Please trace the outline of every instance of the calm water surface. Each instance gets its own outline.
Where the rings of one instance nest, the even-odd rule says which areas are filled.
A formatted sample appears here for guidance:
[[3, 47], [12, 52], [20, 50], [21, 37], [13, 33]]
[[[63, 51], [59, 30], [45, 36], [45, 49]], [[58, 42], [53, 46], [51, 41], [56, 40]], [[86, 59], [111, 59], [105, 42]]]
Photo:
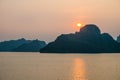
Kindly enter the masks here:
[[49, 54], [31, 53], [2, 53], [1, 51], [0, 56], [0, 80], [120, 80], [120, 54]]

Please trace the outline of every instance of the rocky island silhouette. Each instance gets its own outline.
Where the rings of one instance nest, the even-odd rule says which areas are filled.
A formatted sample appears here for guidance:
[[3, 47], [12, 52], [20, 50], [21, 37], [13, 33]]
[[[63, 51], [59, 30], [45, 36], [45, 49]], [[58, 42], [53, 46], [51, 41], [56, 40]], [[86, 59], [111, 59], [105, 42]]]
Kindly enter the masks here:
[[39, 50], [45, 46], [46, 46], [46, 45], [45, 41], [35, 40], [27, 40], [23, 38], [16, 40], [12, 40], [0, 42], [0, 52], [39, 52]]
[[99, 27], [93, 24], [88, 24], [86, 25], [80, 29], [80, 31], [75, 33], [67, 34], [63, 34], [57, 37], [57, 39], [55, 41], [51, 42], [46, 46], [39, 51], [42, 53], [120, 53], [120, 43], [119, 43], [113, 39], [111, 35], [107, 33], [101, 33], [100, 29], [98, 28]]

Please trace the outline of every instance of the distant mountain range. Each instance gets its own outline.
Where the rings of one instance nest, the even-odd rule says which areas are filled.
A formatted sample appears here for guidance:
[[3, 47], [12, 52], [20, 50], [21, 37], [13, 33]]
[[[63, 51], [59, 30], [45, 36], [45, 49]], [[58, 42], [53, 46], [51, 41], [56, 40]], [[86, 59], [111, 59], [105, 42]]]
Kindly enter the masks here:
[[45, 46], [46, 46], [46, 45], [45, 41], [33, 40], [27, 40], [23, 38], [17, 40], [13, 40], [0, 42], [0, 52], [39, 52], [39, 50]]
[[46, 46], [39, 51], [42, 53], [120, 53], [120, 43], [117, 42], [120, 42], [120, 35], [117, 40], [117, 41], [114, 40], [110, 34], [106, 33], [101, 33], [100, 29], [95, 25], [93, 24], [89, 24], [87, 25], [86, 25], [82, 28], [81, 28], [79, 32], [68, 34], [63, 34], [57, 37], [57, 39], [55, 41], [51, 42]]
[[47, 45], [45, 42], [46, 41], [34, 40], [27, 40], [23, 38], [16, 40], [12, 40], [0, 42], [0, 52], [38, 52], [40, 51], [42, 53], [120, 53], [120, 34], [117, 38], [117, 40], [114, 40], [110, 34], [106, 33], [101, 33], [100, 29], [95, 25], [93, 24], [88, 24], [81, 28], [79, 32], [68, 34], [63, 34], [57, 37], [57, 39], [55, 41], [51, 42]]

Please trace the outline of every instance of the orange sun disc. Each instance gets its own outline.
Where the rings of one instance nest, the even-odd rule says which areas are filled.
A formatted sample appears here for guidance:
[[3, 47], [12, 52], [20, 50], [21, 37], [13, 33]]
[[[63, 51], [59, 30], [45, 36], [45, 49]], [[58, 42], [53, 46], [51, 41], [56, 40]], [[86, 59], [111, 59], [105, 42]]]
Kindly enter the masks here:
[[83, 25], [81, 23], [77, 23], [77, 27], [81, 27]]

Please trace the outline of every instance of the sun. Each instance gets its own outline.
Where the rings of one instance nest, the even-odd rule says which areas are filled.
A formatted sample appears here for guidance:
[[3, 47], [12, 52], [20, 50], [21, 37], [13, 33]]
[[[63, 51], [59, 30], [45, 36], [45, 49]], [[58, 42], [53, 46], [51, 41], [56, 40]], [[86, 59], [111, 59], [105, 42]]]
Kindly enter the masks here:
[[78, 28], [82, 27], [82, 23], [77, 23], [77, 27], [80, 27]]

